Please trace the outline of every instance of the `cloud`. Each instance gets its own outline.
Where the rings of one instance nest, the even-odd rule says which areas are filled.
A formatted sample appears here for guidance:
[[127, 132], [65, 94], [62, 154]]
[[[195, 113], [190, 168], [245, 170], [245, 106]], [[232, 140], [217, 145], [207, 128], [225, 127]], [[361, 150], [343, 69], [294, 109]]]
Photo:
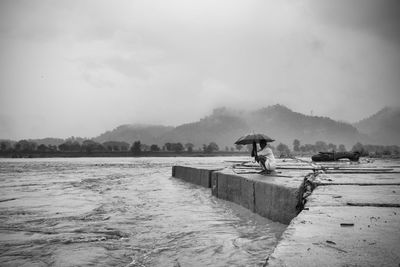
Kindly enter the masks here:
[[314, 0], [307, 1], [309, 14], [316, 17], [316, 20], [345, 28], [349, 28], [357, 31], [361, 30], [373, 34], [391, 41], [395, 42], [397, 46], [400, 45], [400, 2], [396, 0], [384, 0], [380, 1], [370, 0], [352, 0], [354, 1], [339, 0], [335, 1], [325, 0], [316, 1]]
[[33, 110], [46, 120], [32, 118], [32, 124], [40, 125], [37, 136], [51, 134], [59, 136], [77, 135], [92, 136], [123, 123], [157, 123], [174, 125], [199, 119], [218, 106], [241, 108], [258, 108], [277, 103], [284, 104], [297, 111], [307, 113], [313, 110], [315, 114], [350, 121], [358, 120], [386, 105], [396, 104], [400, 93], [398, 89], [400, 61], [397, 37], [390, 37], [395, 33], [398, 20], [392, 13], [395, 3], [391, 1], [362, 1], [297, 1], [225, 0], [117, 1], [38, 1], [2, 1], [0, 10], [0, 114], [9, 114], [17, 129], [11, 134], [19, 138], [30, 134], [22, 119], [24, 110]]

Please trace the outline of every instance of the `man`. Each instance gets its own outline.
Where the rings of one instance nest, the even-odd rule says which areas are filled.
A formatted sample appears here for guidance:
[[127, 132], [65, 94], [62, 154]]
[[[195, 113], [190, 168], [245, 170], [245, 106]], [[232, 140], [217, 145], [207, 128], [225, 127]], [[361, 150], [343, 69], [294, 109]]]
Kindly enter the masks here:
[[263, 170], [263, 172], [267, 172], [268, 173], [272, 172], [276, 169], [276, 165], [275, 158], [272, 151], [267, 145], [267, 144], [266, 140], [261, 140], [260, 142], [260, 146], [261, 150], [256, 153], [254, 153], [255, 155], [255, 160], [259, 163]]

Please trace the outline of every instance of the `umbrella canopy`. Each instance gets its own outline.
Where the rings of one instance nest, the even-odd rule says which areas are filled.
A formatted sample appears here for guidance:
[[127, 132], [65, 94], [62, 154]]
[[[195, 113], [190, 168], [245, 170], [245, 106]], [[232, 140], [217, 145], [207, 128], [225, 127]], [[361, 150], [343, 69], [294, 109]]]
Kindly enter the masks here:
[[264, 140], [267, 142], [271, 142], [275, 141], [275, 140], [263, 134], [257, 134], [253, 133], [255, 134], [250, 134], [240, 137], [235, 143], [235, 144], [240, 145], [244, 145], [251, 144], [254, 142], [258, 143], [262, 140]]

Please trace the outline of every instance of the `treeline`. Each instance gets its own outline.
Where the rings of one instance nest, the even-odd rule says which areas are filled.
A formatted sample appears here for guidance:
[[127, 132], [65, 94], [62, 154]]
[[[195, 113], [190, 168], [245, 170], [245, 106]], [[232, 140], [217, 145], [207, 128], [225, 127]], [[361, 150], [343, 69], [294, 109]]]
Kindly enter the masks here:
[[400, 155], [400, 147], [396, 145], [389, 146], [375, 145], [369, 145], [371, 144], [364, 145], [360, 143], [358, 143], [354, 145], [352, 150], [360, 152], [361, 156], [380, 157], [390, 156], [393, 157], [399, 157]]
[[168, 142], [161, 146], [155, 144], [149, 145], [140, 143], [142, 141], [135, 141], [132, 145], [126, 142], [116, 141], [110, 141], [99, 143], [92, 140], [84, 140], [80, 142], [72, 138], [57, 146], [53, 145], [38, 144], [35, 142], [27, 140], [21, 140], [17, 142], [7, 141], [0, 141], [0, 151], [3, 152], [27, 153], [32, 152], [48, 153], [67, 152], [80, 152], [90, 154], [90, 153], [109, 152], [131, 152], [135, 154], [138, 154], [142, 152], [173, 152], [177, 153], [186, 152], [190, 153], [195, 152], [213, 153], [219, 151], [219, 147], [215, 142], [211, 142], [207, 145], [205, 144], [201, 147], [197, 148], [191, 143], [181, 144], [183, 143], [172, 143]]
[[[217, 152], [227, 152], [231, 153], [242, 152], [250, 152], [252, 149], [252, 145], [243, 146], [239, 145], [228, 147], [221, 151], [219, 147], [214, 141], [196, 148], [191, 142], [183, 144], [179, 142], [175, 143], [168, 142], [161, 146], [154, 144], [149, 145], [143, 144], [138, 140], [131, 144], [119, 141], [110, 141], [99, 143], [92, 140], [86, 140], [71, 138], [58, 145], [49, 145], [41, 144], [28, 140], [21, 140], [17, 142], [9, 141], [0, 141], [0, 152], [5, 153], [30, 153], [55, 154], [60, 152], [67, 153], [83, 153], [87, 154], [96, 153], [118, 153], [123, 152], [138, 155], [144, 152], [194, 153], [193, 152], [209, 154]], [[287, 145], [283, 143], [271, 147], [275, 154], [280, 157], [286, 157], [294, 155], [311, 155], [320, 152], [337, 152], [356, 151], [360, 152], [361, 156], [380, 157], [400, 157], [400, 147], [395, 145], [390, 146], [374, 145], [357, 143], [349, 150], [342, 144], [337, 145], [332, 143], [327, 143], [323, 141], [318, 141], [313, 144], [301, 144], [299, 140], [295, 139], [292, 144], [291, 148]]]
[[[275, 154], [278, 156], [286, 157], [294, 155], [308, 155], [315, 154], [319, 152], [345, 152], [349, 151], [354, 152], [360, 152], [361, 156], [378, 157], [382, 157], [386, 156], [393, 157], [400, 157], [400, 147], [396, 145], [389, 146], [377, 145], [369, 145], [371, 144], [364, 145], [358, 142], [349, 150], [346, 149], [345, 145], [341, 144], [337, 145], [332, 143], [327, 143], [323, 141], [318, 141], [313, 144], [306, 144], [302, 145], [298, 139], [295, 139], [292, 144], [292, 148], [291, 150], [287, 144], [281, 143], [275, 146], [271, 145], [270, 146]], [[238, 144], [236, 147], [239, 151], [244, 147]], [[247, 145], [247, 150], [251, 151], [253, 145]]]
[[[330, 143], [327, 143], [323, 141], [318, 141], [313, 144], [306, 144], [302, 145], [298, 139], [295, 139], [292, 144], [292, 149], [287, 144], [281, 143], [275, 146], [270, 143], [270, 146], [274, 153], [280, 156], [290, 156], [296, 154], [296, 155], [303, 154], [307, 155], [320, 152], [336, 151], [339, 152], [346, 152], [346, 147], [342, 144], [338, 145]], [[236, 145], [236, 149], [240, 150], [244, 147], [240, 145]], [[247, 150], [250, 151], [252, 150], [252, 145], [247, 145]]]

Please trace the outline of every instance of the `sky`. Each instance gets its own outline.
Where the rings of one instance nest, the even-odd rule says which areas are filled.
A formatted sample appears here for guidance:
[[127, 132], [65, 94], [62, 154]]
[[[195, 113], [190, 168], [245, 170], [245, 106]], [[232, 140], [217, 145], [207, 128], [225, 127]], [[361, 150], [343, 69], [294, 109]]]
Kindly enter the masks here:
[[123, 124], [140, 123], [176, 126], [185, 123], [196, 121], [222, 106], [235, 109], [252, 110], [279, 103], [297, 112], [330, 117], [336, 120], [354, 122], [369, 116], [386, 106], [399, 106], [400, 92], [400, 1], [394, 0], [144, 0], [111, 1], [93, 0], [24, 0], [0, 0], [0, 138], [13, 139], [55, 137], [65, 138], [71, 136], [92, 137]]

